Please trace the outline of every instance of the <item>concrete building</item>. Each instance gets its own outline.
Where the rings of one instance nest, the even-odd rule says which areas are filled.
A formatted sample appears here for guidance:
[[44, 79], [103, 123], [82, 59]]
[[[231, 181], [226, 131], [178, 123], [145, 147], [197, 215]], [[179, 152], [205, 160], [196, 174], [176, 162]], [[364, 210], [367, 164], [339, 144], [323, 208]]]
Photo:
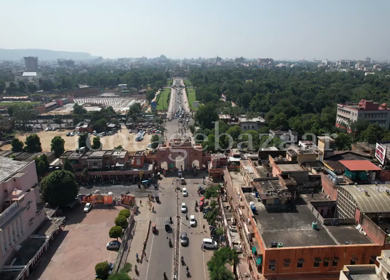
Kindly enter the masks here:
[[239, 119], [238, 117], [238, 122], [243, 132], [244, 131], [253, 130], [257, 130], [263, 126], [264, 126], [265, 122], [265, 120], [264, 119], [260, 117], [252, 118], [240, 117]]
[[376, 260], [379, 265], [374, 264], [376, 259], [372, 259], [369, 265], [352, 265], [354, 264], [344, 266], [342, 270], [340, 271], [340, 275], [339, 280], [383, 280], [390, 279], [390, 250], [382, 250], [381, 256], [377, 257]]
[[44, 205], [40, 197], [35, 162], [16, 161], [5, 157], [0, 157], [0, 224], [0, 268], [4, 265], [7, 260], [15, 251], [19, 250], [19, 245], [35, 231], [45, 218]]
[[31, 57], [24, 57], [25, 67], [27, 72], [38, 72], [38, 57], [33, 57], [29, 56]]
[[362, 99], [358, 104], [338, 104], [336, 120], [335, 126], [341, 128], [345, 129], [350, 133], [352, 132], [351, 128], [351, 124], [360, 120], [365, 120], [369, 122], [378, 124], [384, 128], [389, 130], [390, 124], [390, 108], [388, 108], [386, 103], [380, 104]]

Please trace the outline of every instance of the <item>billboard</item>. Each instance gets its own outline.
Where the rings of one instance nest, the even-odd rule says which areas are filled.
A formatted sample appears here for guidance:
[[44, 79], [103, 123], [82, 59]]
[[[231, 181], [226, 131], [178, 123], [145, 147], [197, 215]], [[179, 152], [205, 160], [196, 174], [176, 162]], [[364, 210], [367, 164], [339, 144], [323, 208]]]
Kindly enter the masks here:
[[386, 157], [386, 146], [378, 143], [376, 143], [376, 145], [375, 156], [382, 165], [384, 164]]
[[121, 196], [121, 203], [126, 205], [133, 206], [135, 205], [135, 197], [133, 195], [129, 195], [123, 194]]

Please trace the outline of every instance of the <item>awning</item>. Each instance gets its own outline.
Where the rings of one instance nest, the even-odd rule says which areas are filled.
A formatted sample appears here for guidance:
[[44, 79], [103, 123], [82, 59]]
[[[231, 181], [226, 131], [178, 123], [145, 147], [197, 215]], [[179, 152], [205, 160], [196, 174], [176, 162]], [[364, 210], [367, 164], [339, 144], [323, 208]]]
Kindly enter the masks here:
[[298, 261], [298, 263], [304, 263], [306, 261], [302, 258], [299, 258]]
[[322, 260], [320, 257], [316, 257], [315, 259], [314, 257], [314, 261], [319, 263], [323, 261]]
[[257, 258], [256, 261], [256, 265], [261, 265], [262, 263], [262, 256], [261, 256]]
[[148, 180], [143, 180], [142, 183], [148, 183]]
[[291, 262], [291, 260], [289, 259], [284, 259], [284, 264], [290, 264]]
[[329, 262], [331, 261], [331, 258], [327, 257], [324, 257], [324, 261]]
[[269, 264], [272, 265], [276, 264], [276, 261], [275, 260], [271, 260], [270, 259]]
[[372, 256], [371, 255], [370, 260], [375, 261], [376, 261], [376, 256]]
[[339, 257], [335, 257], [334, 256], [333, 261], [338, 262], [340, 261], [340, 258]]
[[252, 254], [255, 254], [256, 252], [256, 247], [254, 245], [252, 248]]
[[123, 167], [124, 165], [125, 164], [118, 163], [117, 162], [115, 166], [118, 167]]
[[200, 201], [199, 206], [203, 206], [204, 202], [202, 201]]
[[203, 195], [200, 199], [200, 201], [205, 201], [203, 200], [205, 199]]
[[356, 255], [352, 255], [351, 258], [352, 261], [358, 261], [358, 257]]

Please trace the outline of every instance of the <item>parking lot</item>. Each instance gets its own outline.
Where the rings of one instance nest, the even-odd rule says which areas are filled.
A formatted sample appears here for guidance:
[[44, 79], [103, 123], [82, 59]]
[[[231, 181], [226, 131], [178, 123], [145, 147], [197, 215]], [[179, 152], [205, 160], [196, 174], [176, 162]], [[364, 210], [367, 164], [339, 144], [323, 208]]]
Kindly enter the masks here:
[[117, 251], [110, 251], [106, 249], [106, 244], [111, 240], [108, 235], [109, 229], [114, 225], [114, 221], [122, 207], [99, 209], [101, 208], [94, 208], [88, 213], [83, 213], [83, 207], [79, 206], [63, 214], [68, 218], [64, 231], [58, 235], [50, 245], [48, 250], [37, 268], [29, 279], [38, 280], [71, 280], [94, 279], [95, 273], [95, 265], [101, 261], [116, 262]]

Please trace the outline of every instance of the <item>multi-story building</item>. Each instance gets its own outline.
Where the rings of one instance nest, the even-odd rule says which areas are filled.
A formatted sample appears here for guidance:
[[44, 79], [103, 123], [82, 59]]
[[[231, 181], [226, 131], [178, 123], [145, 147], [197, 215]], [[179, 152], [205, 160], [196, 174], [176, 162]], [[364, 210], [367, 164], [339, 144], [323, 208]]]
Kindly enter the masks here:
[[380, 125], [386, 129], [389, 129], [390, 123], [390, 108], [388, 108], [386, 103], [380, 104], [370, 101], [362, 99], [358, 104], [338, 104], [336, 120], [335, 126], [341, 128], [345, 129], [350, 133], [352, 132], [351, 127], [352, 123], [356, 122], [359, 120], [365, 120], [371, 123], [376, 123]]
[[38, 57], [24, 57], [25, 67], [27, 72], [38, 72]]
[[264, 119], [260, 117], [252, 118], [240, 117], [238, 120], [240, 126], [242, 131], [255, 130], [257, 130], [263, 126], [264, 126], [265, 122], [265, 120]]
[[14, 252], [18, 250], [19, 245], [33, 233], [45, 218], [44, 205], [40, 197], [35, 162], [18, 161], [4, 157], [0, 157], [0, 249], [0, 268], [4, 265], [7, 260]]

